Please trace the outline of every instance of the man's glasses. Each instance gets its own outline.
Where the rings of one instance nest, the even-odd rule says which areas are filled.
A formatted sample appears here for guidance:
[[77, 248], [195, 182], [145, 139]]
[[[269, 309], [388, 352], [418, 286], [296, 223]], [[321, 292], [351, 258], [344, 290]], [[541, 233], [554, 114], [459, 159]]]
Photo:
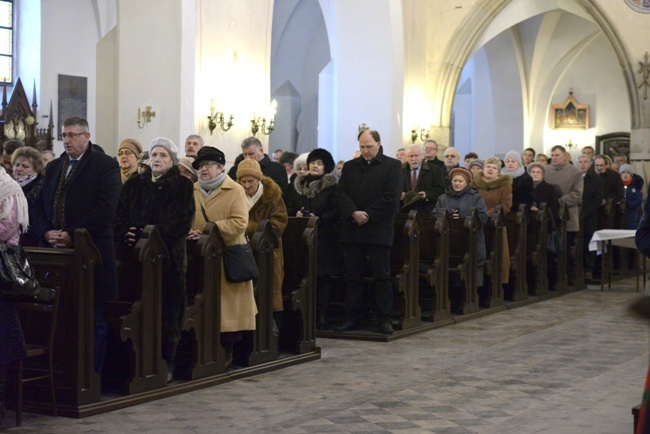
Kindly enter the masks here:
[[80, 132], [78, 133], [61, 133], [61, 138], [64, 139], [68, 138], [72, 139], [75, 137], [85, 134], [85, 132]]

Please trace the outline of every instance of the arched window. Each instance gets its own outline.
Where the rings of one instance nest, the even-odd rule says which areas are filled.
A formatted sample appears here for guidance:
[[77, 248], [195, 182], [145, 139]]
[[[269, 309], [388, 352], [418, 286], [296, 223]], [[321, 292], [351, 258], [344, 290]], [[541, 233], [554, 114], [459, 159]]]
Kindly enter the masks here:
[[0, 0], [0, 76], [5, 83], [13, 83], [13, 46], [13, 0]]

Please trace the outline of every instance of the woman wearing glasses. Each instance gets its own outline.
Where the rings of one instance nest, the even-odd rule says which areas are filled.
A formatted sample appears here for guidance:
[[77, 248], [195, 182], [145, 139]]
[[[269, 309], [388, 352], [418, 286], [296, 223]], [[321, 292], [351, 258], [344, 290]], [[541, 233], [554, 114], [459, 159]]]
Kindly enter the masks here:
[[[205, 145], [199, 151], [192, 166], [199, 171], [199, 179], [194, 185], [194, 193], [195, 213], [193, 226], [188, 238], [198, 240], [207, 222], [213, 222], [217, 227], [227, 246], [243, 244], [247, 243], [245, 234], [249, 221], [249, 213], [244, 188], [229, 177], [224, 170], [226, 156], [219, 149]], [[221, 344], [225, 351], [227, 368], [232, 364], [234, 344], [243, 339], [243, 331], [255, 330], [255, 318], [257, 311], [254, 297], [252, 280], [239, 283], [233, 283], [226, 280], [222, 262], [221, 269]]]
[[153, 140], [149, 148], [151, 174], [146, 173], [129, 178], [122, 188], [119, 200], [115, 226], [117, 235], [122, 234], [127, 245], [131, 247], [135, 246], [145, 225], [155, 225], [169, 253], [169, 258], [163, 260], [162, 270], [162, 356], [168, 364], [168, 381], [172, 380], [175, 368], [176, 349], [181, 335], [182, 321], [186, 306], [186, 237], [191, 227], [194, 213], [193, 187], [191, 181], [181, 175], [178, 168], [177, 147], [170, 139], [161, 137]]
[[138, 164], [137, 166], [138, 157], [142, 152], [142, 145], [135, 139], [131, 138], [127, 138], [120, 143], [118, 151], [118, 162], [120, 166], [122, 183], [123, 184], [131, 177], [137, 174]]

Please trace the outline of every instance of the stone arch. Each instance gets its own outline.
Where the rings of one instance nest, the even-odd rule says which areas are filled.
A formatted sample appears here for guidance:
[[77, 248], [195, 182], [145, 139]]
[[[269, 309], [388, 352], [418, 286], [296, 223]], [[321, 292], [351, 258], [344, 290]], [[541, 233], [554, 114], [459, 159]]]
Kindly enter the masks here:
[[[435, 105], [433, 109], [435, 123], [444, 129], [450, 127], [452, 110], [456, 88], [462, 72], [463, 67], [472, 54], [473, 48], [488, 26], [513, 0], [489, 0], [476, 5], [457, 28], [443, 58], [441, 69], [437, 75], [439, 79], [433, 86], [433, 100]], [[630, 106], [631, 128], [641, 127], [641, 106], [629, 54], [618, 32], [594, 0], [573, 0], [579, 5], [591, 16], [609, 41], [620, 63], [628, 92]]]

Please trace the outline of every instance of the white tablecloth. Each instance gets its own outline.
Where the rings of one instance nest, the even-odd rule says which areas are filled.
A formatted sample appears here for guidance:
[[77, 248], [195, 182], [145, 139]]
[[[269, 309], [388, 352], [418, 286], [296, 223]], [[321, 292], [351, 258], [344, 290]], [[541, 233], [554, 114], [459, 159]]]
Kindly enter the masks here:
[[600, 254], [601, 253], [599, 241], [611, 241], [612, 245], [629, 248], [636, 249], [635, 238], [636, 230], [627, 230], [606, 229], [602, 230], [599, 230], [595, 232], [589, 244], [589, 251], [596, 251]]

